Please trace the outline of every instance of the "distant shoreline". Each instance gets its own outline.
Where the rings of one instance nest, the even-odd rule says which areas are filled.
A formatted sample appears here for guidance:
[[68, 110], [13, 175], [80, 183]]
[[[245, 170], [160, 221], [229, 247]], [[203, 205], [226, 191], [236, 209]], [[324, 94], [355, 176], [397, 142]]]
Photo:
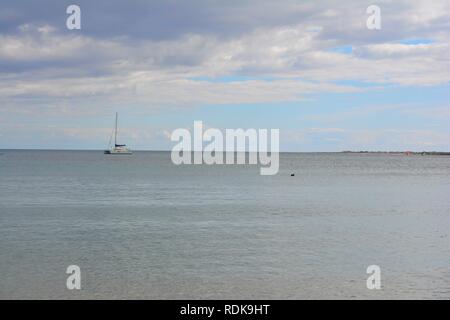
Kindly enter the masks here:
[[343, 151], [340, 153], [347, 153], [368, 154], [385, 154], [406, 155], [450, 155], [450, 152], [446, 152], [432, 151], [431, 152], [427, 151], [418, 152], [410, 151]]

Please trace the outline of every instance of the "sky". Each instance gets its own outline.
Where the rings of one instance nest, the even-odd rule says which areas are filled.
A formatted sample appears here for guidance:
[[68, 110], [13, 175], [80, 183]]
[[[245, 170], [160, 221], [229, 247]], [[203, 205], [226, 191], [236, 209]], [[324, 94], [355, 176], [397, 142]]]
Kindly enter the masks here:
[[[293, 152], [359, 150], [450, 151], [450, 1], [377, 1], [201, 0], [179, 1], [107, 0], [48, 1], [2, 0], [0, 4], [0, 149], [19, 148], [48, 149], [103, 149], [107, 146], [114, 123], [115, 112], [119, 112], [119, 141], [136, 150], [169, 150], [176, 144], [170, 141], [170, 133], [177, 128], [193, 129], [193, 121], [201, 120], [206, 128], [280, 129], [280, 150]], [[81, 9], [81, 30], [68, 30], [66, 7], [76, 3]], [[379, 5], [381, 12], [381, 29], [369, 30], [366, 25], [368, 5]]]

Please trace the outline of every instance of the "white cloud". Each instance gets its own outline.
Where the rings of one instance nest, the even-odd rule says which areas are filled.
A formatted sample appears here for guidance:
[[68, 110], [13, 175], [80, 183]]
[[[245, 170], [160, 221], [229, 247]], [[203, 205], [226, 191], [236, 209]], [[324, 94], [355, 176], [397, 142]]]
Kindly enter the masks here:
[[[84, 36], [61, 35], [56, 33], [48, 26], [25, 26], [17, 36], [2, 36], [0, 47], [0, 59], [13, 63], [20, 62], [34, 63], [38, 70], [31, 74], [23, 73], [9, 73], [0, 77], [0, 98], [35, 97], [61, 99], [74, 97], [90, 99], [97, 97], [108, 100], [125, 101], [153, 104], [184, 105], [193, 104], [278, 102], [301, 100], [306, 94], [325, 92], [350, 92], [358, 90], [349, 86], [337, 85], [330, 82], [348, 79], [378, 83], [394, 83], [402, 85], [432, 85], [450, 82], [450, 60], [442, 58], [449, 48], [446, 43], [414, 45], [393, 43], [353, 46], [355, 54], [345, 54], [327, 51], [335, 42], [322, 39], [320, 29], [301, 24], [274, 28], [260, 28], [236, 38], [221, 40], [213, 36], [189, 34], [179, 39], [155, 42], [144, 40], [130, 43], [123, 39], [98, 40]], [[271, 81], [260, 80], [225, 82], [216, 82], [192, 80], [196, 76], [220, 77], [228, 75], [251, 75], [255, 77], [272, 77]], [[54, 65], [45, 65], [39, 70], [43, 61], [60, 61]], [[88, 74], [92, 67], [97, 70], [97, 74]], [[85, 69], [80, 74], [76, 69]]]

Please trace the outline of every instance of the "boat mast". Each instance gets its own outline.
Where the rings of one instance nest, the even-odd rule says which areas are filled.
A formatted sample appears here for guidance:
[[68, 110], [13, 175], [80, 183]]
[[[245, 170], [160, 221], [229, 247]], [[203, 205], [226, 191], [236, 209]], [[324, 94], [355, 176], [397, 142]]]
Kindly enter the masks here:
[[117, 144], [117, 127], [118, 117], [118, 113], [116, 112], [115, 127], [115, 147]]

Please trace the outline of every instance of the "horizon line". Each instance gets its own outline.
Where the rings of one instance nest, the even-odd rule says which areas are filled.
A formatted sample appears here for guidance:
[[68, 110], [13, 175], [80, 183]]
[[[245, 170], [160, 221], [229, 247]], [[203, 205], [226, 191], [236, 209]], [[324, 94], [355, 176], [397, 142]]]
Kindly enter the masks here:
[[[418, 151], [408, 150], [351, 150], [329, 151], [279, 151], [279, 153], [417, 153], [415, 154], [424, 153], [450, 153], [450, 151], [444, 151], [434, 150], [430, 151], [424, 150]], [[75, 149], [67, 148], [68, 149], [62, 148], [0, 148], [0, 151], [100, 151], [104, 151], [104, 149], [81, 149], [73, 148]], [[173, 150], [151, 149], [134, 149], [133, 152], [170, 152]], [[251, 153], [248, 151], [226, 151], [222, 150], [216, 152], [226, 152], [224, 153], [234, 152], [234, 153], [238, 152]], [[190, 152], [204, 152], [204, 150], [198, 151], [191, 150]], [[258, 154], [258, 151], [254, 152]]]

